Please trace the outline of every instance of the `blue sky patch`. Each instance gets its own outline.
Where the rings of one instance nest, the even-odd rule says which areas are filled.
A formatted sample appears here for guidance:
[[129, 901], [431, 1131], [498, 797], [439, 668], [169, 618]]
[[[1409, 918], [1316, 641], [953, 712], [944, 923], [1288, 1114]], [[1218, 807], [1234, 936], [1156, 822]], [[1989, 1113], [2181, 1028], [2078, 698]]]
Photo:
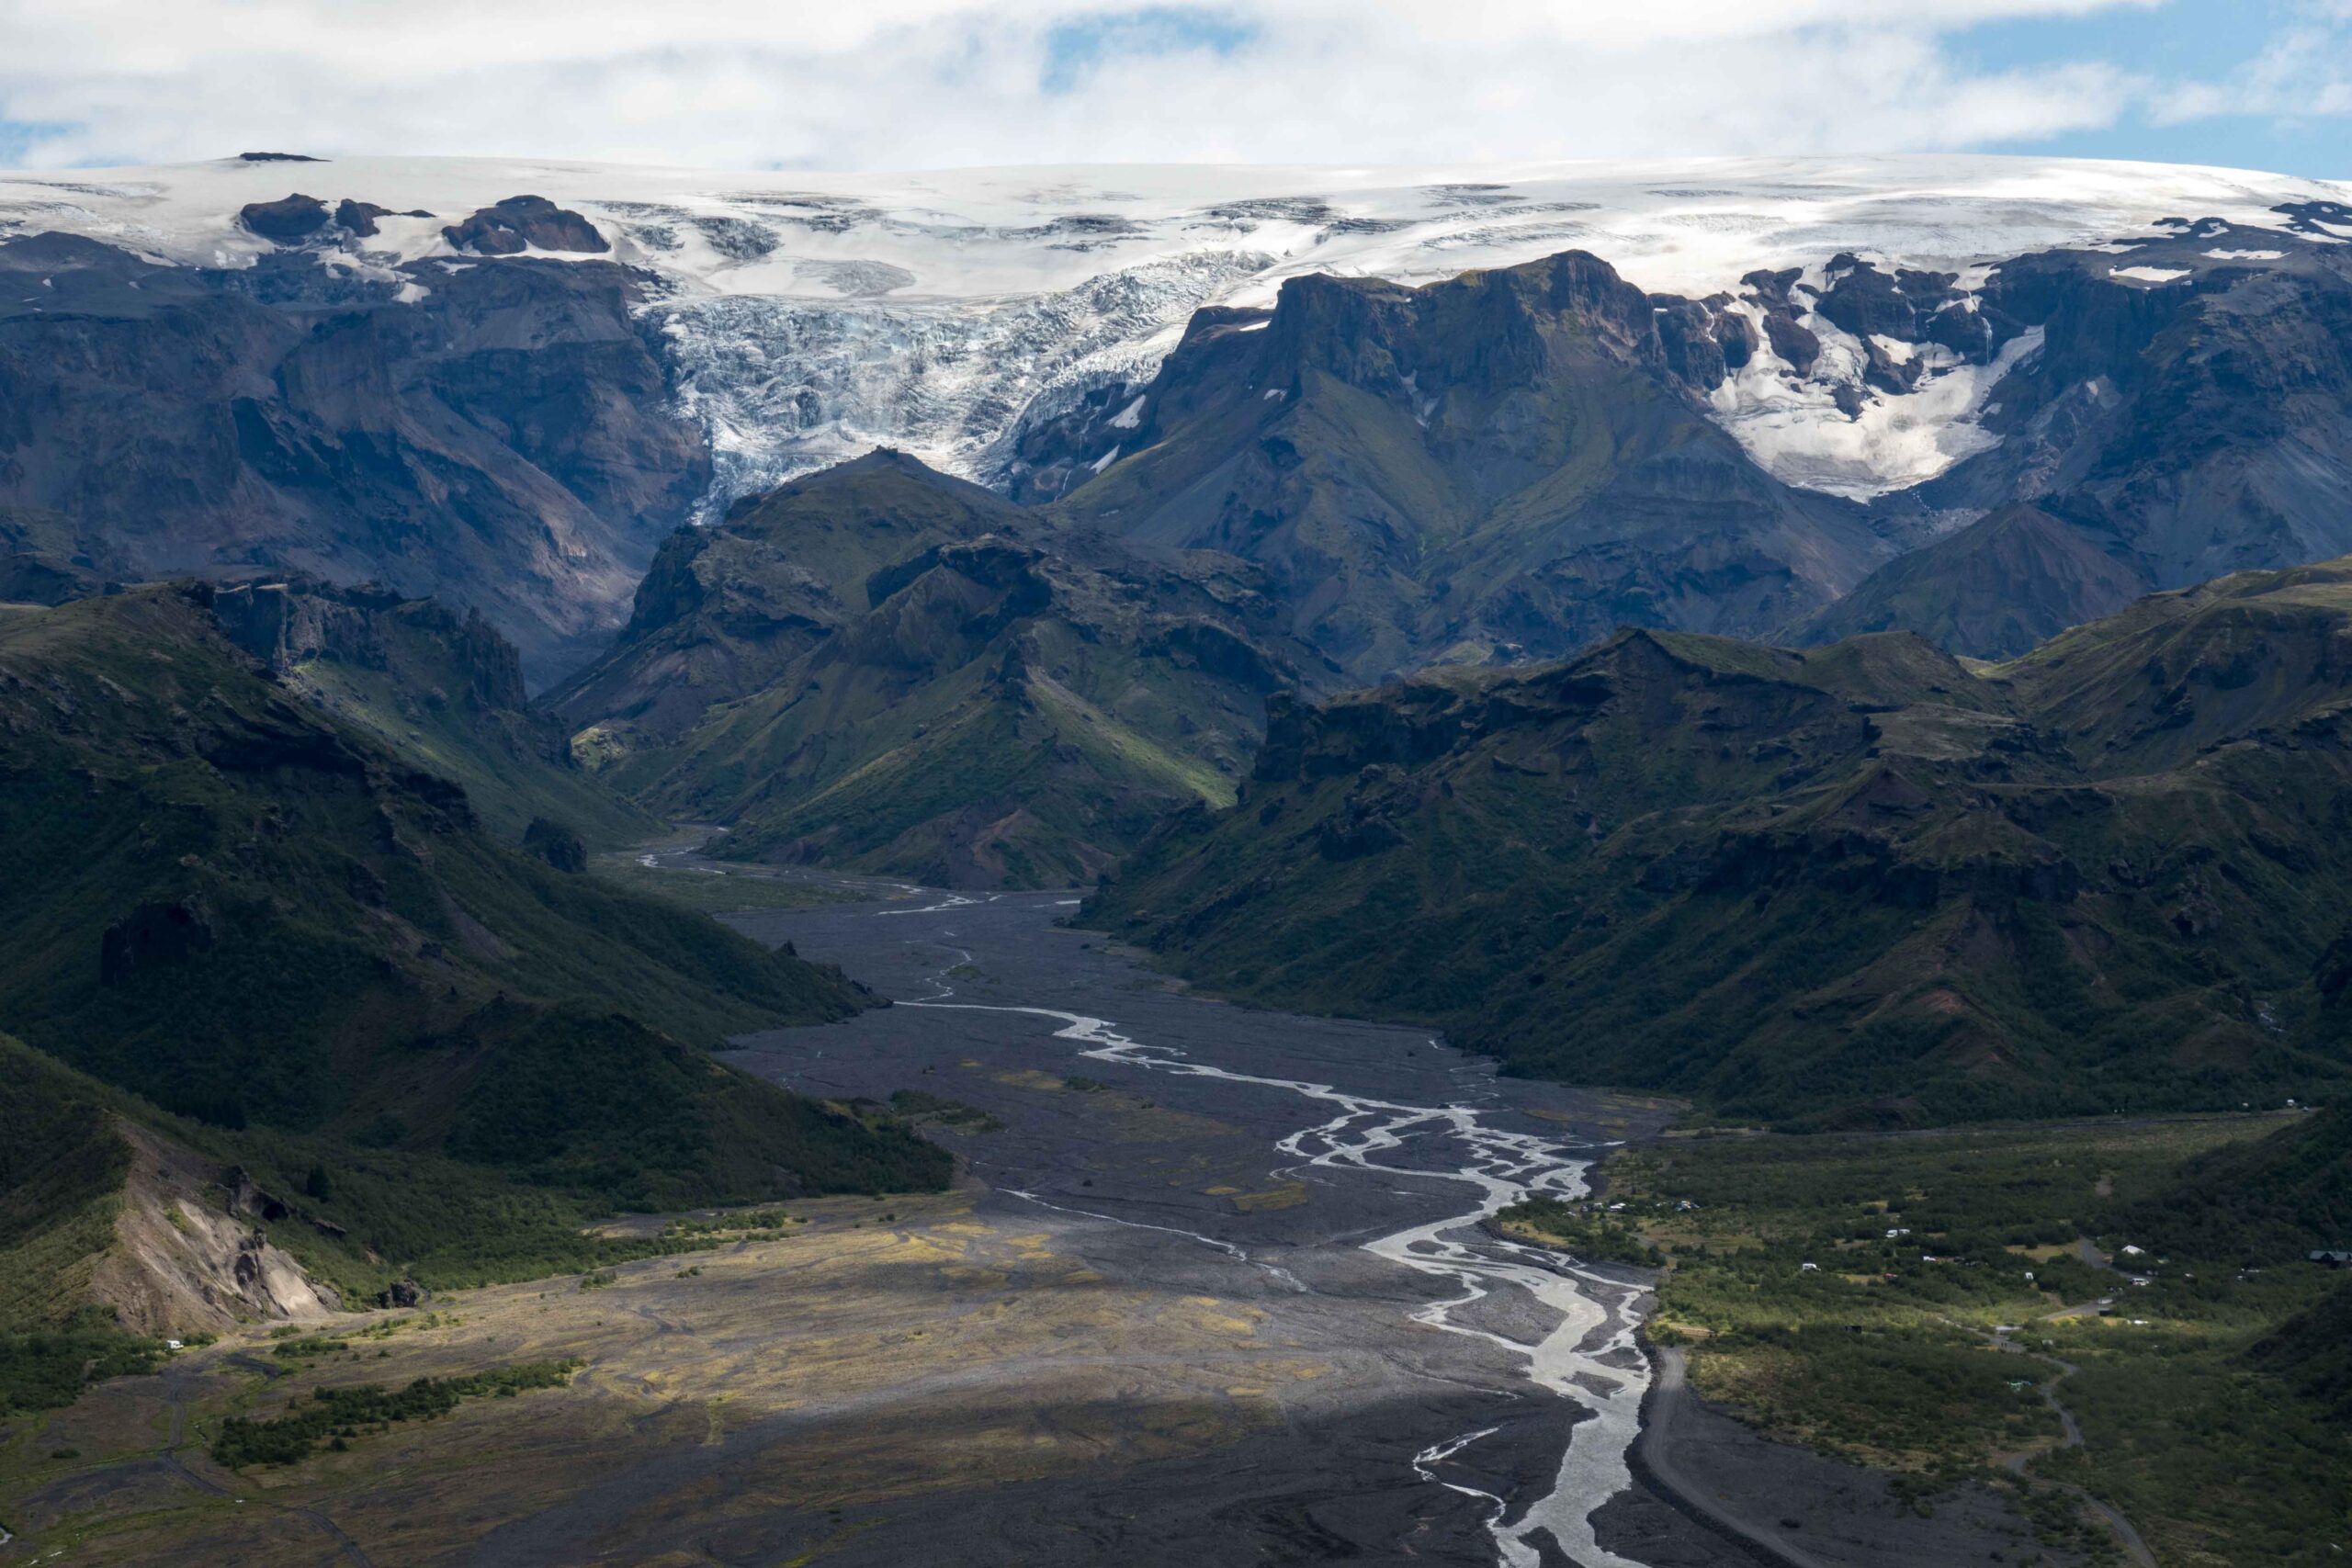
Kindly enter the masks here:
[[1048, 31], [1040, 86], [1049, 96], [1069, 93], [1102, 63], [1124, 57], [1150, 57], [1191, 53], [1227, 56], [1248, 45], [1259, 34], [1256, 27], [1227, 12], [1202, 7], [1153, 6], [1058, 24]]

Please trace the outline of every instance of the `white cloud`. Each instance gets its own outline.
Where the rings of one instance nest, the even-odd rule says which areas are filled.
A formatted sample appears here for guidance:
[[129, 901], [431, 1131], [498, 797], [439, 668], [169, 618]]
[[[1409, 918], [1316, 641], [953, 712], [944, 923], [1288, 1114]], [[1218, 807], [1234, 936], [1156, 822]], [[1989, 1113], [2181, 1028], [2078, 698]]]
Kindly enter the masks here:
[[2184, 85], [2160, 97], [2151, 107], [2152, 117], [2161, 123], [2177, 123], [2225, 115], [2249, 115], [2289, 120], [2352, 116], [2352, 0], [2309, 0], [2299, 15], [2267, 39], [2259, 52], [2216, 81]]
[[25, 156], [44, 164], [187, 159], [248, 149], [503, 154], [735, 166], [778, 164], [878, 168], [1005, 163], [1207, 160], [1311, 163], [1935, 149], [2040, 137], [2110, 124], [2149, 88], [2093, 61], [1988, 73], [1954, 65], [1944, 35], [1982, 22], [2144, 7], [2155, 0], [1657, 0], [1621, 6], [1541, 0], [1237, 0], [1204, 8], [1112, 0], [864, 0], [864, 4], [499, 0], [0, 0], [0, 119], [38, 125]]

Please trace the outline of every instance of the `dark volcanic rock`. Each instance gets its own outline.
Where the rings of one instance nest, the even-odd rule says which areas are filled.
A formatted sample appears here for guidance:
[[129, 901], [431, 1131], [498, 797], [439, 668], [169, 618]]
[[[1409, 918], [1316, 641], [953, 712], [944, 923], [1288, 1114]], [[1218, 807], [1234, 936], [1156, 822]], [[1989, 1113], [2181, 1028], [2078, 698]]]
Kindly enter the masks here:
[[288, 1203], [261, 1186], [248, 1170], [241, 1165], [231, 1165], [221, 1172], [220, 1184], [226, 1195], [226, 1206], [231, 1213], [273, 1224], [289, 1217], [294, 1213]]
[[250, 203], [240, 209], [239, 220], [250, 231], [280, 244], [296, 244], [322, 231], [330, 220], [327, 209], [322, 199], [297, 192], [277, 201]]
[[1742, 368], [1752, 359], [1759, 345], [1754, 326], [1745, 315], [1725, 312], [1715, 320], [1713, 330], [1726, 369], [1733, 371]]
[[337, 206], [334, 221], [340, 227], [356, 237], [372, 237], [379, 232], [377, 218], [393, 215], [390, 209], [345, 197]]
[[137, 971], [176, 964], [213, 949], [217, 942], [215, 928], [201, 901], [190, 897], [171, 902], [142, 905], [105, 931], [101, 942], [99, 971], [101, 985], [117, 986], [128, 980]]
[[393, 1281], [376, 1296], [376, 1304], [380, 1308], [412, 1308], [422, 1304], [427, 1300], [427, 1292], [413, 1280], [401, 1279]]
[[484, 255], [513, 255], [533, 247], [544, 251], [601, 254], [609, 250], [608, 243], [584, 217], [535, 195], [512, 197], [477, 211], [458, 224], [443, 229], [443, 234], [454, 247]]
[[1775, 354], [1791, 365], [1800, 376], [1809, 375], [1818, 360], [1821, 350], [1819, 336], [1799, 323], [1784, 307], [1768, 310], [1765, 320], [1767, 335]]
[[[516, 649], [479, 612], [457, 613], [435, 601], [410, 599], [377, 587], [348, 588], [291, 574], [286, 578], [220, 587], [209, 594], [213, 618], [230, 642], [266, 665], [282, 687], [452, 778], [464, 792], [452, 809], [479, 812], [501, 838], [513, 840], [535, 816], [566, 823], [603, 841], [634, 839], [650, 825], [583, 773], [560, 720], [530, 705]], [[352, 867], [352, 896], [371, 907], [382, 904], [386, 889]]]
[[322, 657], [359, 669], [384, 670], [392, 661], [387, 640], [392, 622], [429, 636], [447, 654], [449, 669], [458, 678], [454, 695], [470, 710], [522, 710], [529, 701], [515, 648], [477, 614], [460, 616], [433, 601], [415, 601], [377, 586], [345, 587], [297, 575], [279, 581], [236, 584], [218, 589], [211, 597], [213, 614], [231, 640], [282, 674]]
[[542, 817], [534, 818], [527, 826], [522, 840], [524, 848], [557, 870], [575, 874], [583, 873], [587, 868], [587, 851], [579, 834], [565, 826]]
[[240, 152], [238, 156], [241, 161], [250, 163], [318, 163], [325, 161], [310, 155], [264, 151]]

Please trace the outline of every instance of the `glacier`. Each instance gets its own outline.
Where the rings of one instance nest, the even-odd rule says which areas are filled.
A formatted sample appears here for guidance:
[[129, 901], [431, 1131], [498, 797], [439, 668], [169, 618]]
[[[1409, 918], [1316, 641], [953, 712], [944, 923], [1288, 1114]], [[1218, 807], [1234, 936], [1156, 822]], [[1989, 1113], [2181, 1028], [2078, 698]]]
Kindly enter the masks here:
[[[441, 230], [475, 209], [526, 192], [583, 213], [612, 243], [603, 259], [638, 269], [649, 280], [643, 322], [672, 365], [680, 409], [707, 433], [717, 476], [699, 513], [713, 517], [738, 497], [884, 444], [984, 483], [1003, 477], [1019, 430], [1114, 388], [1138, 392], [1199, 307], [1270, 305], [1285, 278], [1314, 271], [1418, 283], [1580, 247], [1649, 291], [1737, 302], [1741, 276], [1756, 269], [1818, 269], [1833, 255], [1962, 275], [1963, 289], [2004, 258], [2052, 246], [2095, 246], [2119, 254], [2118, 278], [2135, 277], [2128, 254], [2160, 219], [2216, 217], [2247, 228], [2288, 229], [2283, 204], [2344, 201], [2352, 192], [2335, 183], [2219, 168], [1975, 155], [1338, 168], [1191, 165], [949, 170], [902, 174], [709, 171], [535, 161], [358, 157], [299, 164], [228, 159], [158, 168], [0, 173], [0, 236], [57, 230], [105, 240], [161, 262], [219, 269], [248, 267], [273, 244], [238, 223], [239, 208], [300, 190], [391, 209], [376, 235], [320, 245], [322, 265], [384, 285], [394, 301], [425, 297], [414, 263], [458, 259]], [[1712, 413], [1763, 466], [1789, 482], [1863, 498], [1917, 483], [1992, 440], [1976, 424], [1997, 378], [2030, 344], [1993, 366], [1927, 363], [1915, 388], [1900, 394], [1860, 388], [1860, 348], [1809, 319], [1830, 349], [1805, 376], [1765, 355], [1716, 391]]]

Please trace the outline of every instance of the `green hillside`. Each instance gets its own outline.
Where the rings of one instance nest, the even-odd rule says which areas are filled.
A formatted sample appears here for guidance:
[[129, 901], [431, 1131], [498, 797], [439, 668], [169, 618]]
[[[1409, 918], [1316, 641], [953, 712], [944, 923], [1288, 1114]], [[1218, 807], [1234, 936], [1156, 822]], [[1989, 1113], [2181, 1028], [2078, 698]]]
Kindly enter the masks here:
[[574, 743], [605, 780], [670, 818], [727, 825], [718, 853], [894, 874], [954, 886], [1050, 886], [1092, 880], [1169, 812], [1194, 803], [1226, 805], [1261, 731], [1265, 695], [1296, 680], [1279, 638], [1256, 635], [1264, 606], [1240, 579], [1146, 561], [1104, 538], [1052, 529], [1036, 515], [888, 452], [799, 481], [668, 550], [639, 595], [637, 618], [610, 655], [552, 698], [580, 728]]
[[2352, 886], [2352, 562], [2243, 577], [2146, 601], [2004, 666], [1973, 671], [1910, 635], [1874, 636], [1800, 652], [1693, 636], [1628, 632], [1581, 659], [1521, 673], [1435, 676], [1277, 716], [1237, 808], [1170, 821], [1090, 908], [1091, 917], [1157, 948], [1180, 970], [1255, 1000], [1425, 1019], [1520, 1071], [1687, 1094], [1719, 1114], [1798, 1126], [2258, 1104], [2331, 1093], [2346, 1077], [2346, 933]]
[[344, 1258], [444, 1257], [449, 1267], [515, 1268], [593, 1213], [841, 1190], [936, 1187], [948, 1158], [894, 1124], [868, 1124], [718, 1066], [702, 1051], [741, 1031], [845, 1017], [869, 999], [837, 972], [775, 953], [681, 907], [554, 868], [487, 830], [457, 784], [419, 770], [287, 689], [223, 637], [204, 589], [164, 586], [14, 615], [0, 623], [0, 725], [10, 736], [0, 787], [11, 832], [0, 838], [0, 1021], [49, 1056], [153, 1104], [123, 1114], [173, 1118], [170, 1134], [218, 1160], [264, 1169], [286, 1191], [324, 1168]]
[[536, 817], [562, 822], [598, 845], [642, 842], [661, 825], [576, 763], [561, 722], [531, 705], [515, 648], [477, 614], [459, 616], [433, 600], [408, 600], [386, 592], [294, 578], [220, 589], [211, 609], [231, 641], [267, 663], [281, 681], [342, 722], [359, 728], [415, 766], [459, 784], [484, 823], [496, 836], [514, 842]]

